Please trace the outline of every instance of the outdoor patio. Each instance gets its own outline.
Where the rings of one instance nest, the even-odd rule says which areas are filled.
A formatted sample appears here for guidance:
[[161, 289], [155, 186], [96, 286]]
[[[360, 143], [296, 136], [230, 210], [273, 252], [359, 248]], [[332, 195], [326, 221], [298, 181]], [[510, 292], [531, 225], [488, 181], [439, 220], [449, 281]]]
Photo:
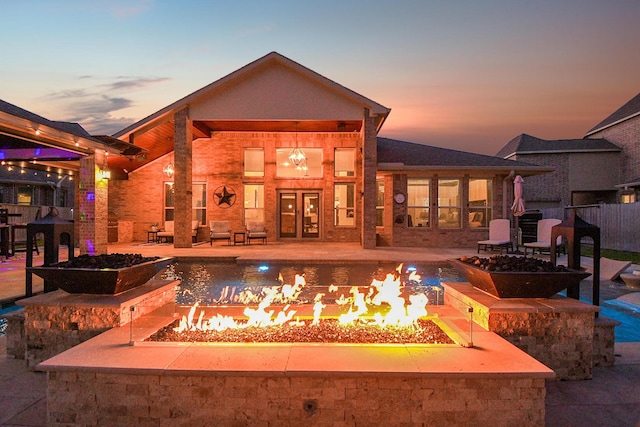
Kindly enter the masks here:
[[[592, 381], [551, 381], [547, 383], [546, 414], [546, 425], [636, 425], [640, 417], [640, 342], [616, 342], [616, 365], [610, 368], [594, 367]], [[122, 244], [109, 246], [109, 252], [136, 253], [147, 255], [190, 257], [238, 257], [244, 260], [301, 260], [328, 261], [347, 260], [360, 261], [440, 261], [465, 255], [475, 254], [475, 248], [466, 249], [384, 248], [364, 250], [355, 244], [324, 244], [310, 245], [271, 243], [267, 245], [229, 246], [217, 243], [212, 247], [207, 244], [175, 250], [172, 245]], [[46, 379], [44, 373], [27, 371], [23, 361], [5, 357], [6, 336], [0, 336], [0, 383], [2, 399], [0, 405], [0, 425], [34, 426], [46, 424]], [[1, 265], [0, 279], [3, 284], [0, 288], [0, 300], [7, 301], [24, 291], [24, 253]], [[632, 292], [622, 284], [615, 282], [602, 282], [601, 287], [601, 302]], [[636, 331], [640, 329], [640, 318], [605, 306], [605, 310], [619, 313], [625, 316], [623, 327]], [[590, 281], [585, 280], [581, 295], [590, 296]], [[34, 280], [34, 291], [39, 292], [43, 288], [40, 280]], [[42, 263], [37, 257], [34, 264]]]

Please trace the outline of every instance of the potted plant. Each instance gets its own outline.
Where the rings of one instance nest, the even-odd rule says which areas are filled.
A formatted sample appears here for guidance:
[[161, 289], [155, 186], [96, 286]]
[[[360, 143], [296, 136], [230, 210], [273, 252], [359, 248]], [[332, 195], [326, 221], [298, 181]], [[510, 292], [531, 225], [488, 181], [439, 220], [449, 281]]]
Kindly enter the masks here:
[[158, 223], [152, 223], [151, 226], [151, 231], [156, 232], [158, 231]]

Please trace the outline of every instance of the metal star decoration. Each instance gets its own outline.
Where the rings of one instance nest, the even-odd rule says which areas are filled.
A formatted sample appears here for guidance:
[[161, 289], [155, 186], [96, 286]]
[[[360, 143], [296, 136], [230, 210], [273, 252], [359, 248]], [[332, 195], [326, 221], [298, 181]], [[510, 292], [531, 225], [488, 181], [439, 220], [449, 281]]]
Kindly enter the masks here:
[[216, 203], [218, 207], [228, 207], [232, 206], [235, 202], [236, 195], [234, 190], [225, 186], [219, 186], [214, 192], [214, 197], [217, 198]]

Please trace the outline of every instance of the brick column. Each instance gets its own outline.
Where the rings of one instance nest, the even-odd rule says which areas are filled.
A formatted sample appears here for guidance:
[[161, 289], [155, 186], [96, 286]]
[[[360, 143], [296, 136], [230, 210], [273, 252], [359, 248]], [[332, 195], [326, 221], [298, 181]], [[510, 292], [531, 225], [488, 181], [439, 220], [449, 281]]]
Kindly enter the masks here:
[[375, 118], [370, 116], [368, 108], [364, 110], [363, 152], [363, 162], [362, 187], [363, 195], [361, 218], [362, 216], [362, 231], [361, 244], [364, 249], [371, 249], [376, 247], [376, 190], [377, 156], [377, 138], [375, 126]]
[[78, 198], [75, 233], [78, 237], [80, 254], [94, 255], [107, 253], [108, 230], [108, 180], [98, 179], [97, 173], [100, 165], [106, 164], [105, 152], [101, 150], [95, 150], [94, 154], [81, 159], [78, 183]]
[[188, 107], [186, 107], [176, 113], [174, 117], [174, 155], [175, 165], [174, 184], [175, 188], [174, 203], [174, 247], [179, 248], [188, 248], [192, 247], [191, 227], [192, 212], [192, 122], [188, 116]]

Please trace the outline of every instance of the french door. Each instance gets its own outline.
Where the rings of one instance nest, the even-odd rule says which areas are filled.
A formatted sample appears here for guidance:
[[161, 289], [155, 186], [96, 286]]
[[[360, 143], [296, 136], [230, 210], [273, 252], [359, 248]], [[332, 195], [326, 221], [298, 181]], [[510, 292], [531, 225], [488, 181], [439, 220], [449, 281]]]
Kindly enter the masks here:
[[305, 190], [280, 190], [278, 193], [278, 230], [280, 238], [304, 239], [311, 238], [319, 238], [320, 234], [321, 214], [320, 204], [321, 196], [321, 191]]

